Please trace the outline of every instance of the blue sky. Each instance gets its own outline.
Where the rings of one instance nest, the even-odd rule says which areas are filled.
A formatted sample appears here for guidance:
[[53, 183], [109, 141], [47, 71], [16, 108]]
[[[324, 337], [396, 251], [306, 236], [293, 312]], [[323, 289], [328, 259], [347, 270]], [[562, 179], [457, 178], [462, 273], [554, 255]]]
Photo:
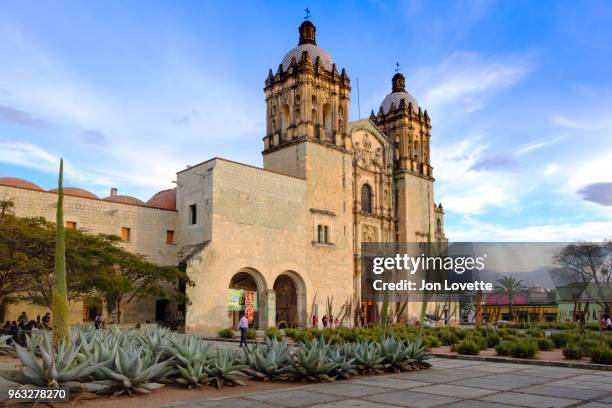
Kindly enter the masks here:
[[339, 67], [345, 67], [352, 80], [351, 119], [358, 118], [356, 81], [359, 77], [362, 118], [377, 108], [388, 91], [396, 60], [407, 79], [407, 88], [432, 117], [432, 160], [436, 177], [435, 198], [445, 206], [447, 235], [453, 240], [562, 240], [612, 238], [612, 4], [608, 1], [503, 1], [459, 1], [286, 2], [122, 1], [122, 2], [5, 1], [0, 9], [0, 175], [24, 177], [46, 188], [54, 187], [58, 157], [66, 159], [67, 185], [79, 186], [106, 197], [111, 186], [145, 200], [160, 189], [172, 187], [175, 172], [216, 155], [260, 166], [265, 108], [262, 88], [269, 68], [276, 69], [285, 53], [297, 44], [297, 29], [308, 6], [317, 29], [318, 44], [329, 51]]

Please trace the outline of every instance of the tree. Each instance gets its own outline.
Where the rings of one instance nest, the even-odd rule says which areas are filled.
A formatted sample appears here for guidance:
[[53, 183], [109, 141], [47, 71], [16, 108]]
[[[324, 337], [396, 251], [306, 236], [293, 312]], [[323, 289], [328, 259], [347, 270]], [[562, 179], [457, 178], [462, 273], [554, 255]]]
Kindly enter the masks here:
[[514, 297], [515, 293], [528, 289], [523, 285], [522, 280], [518, 280], [510, 276], [504, 276], [496, 281], [496, 285], [495, 289], [497, 293], [505, 294], [508, 296], [509, 306], [509, 319], [512, 320], [514, 319], [514, 313], [513, 309], [514, 301]]
[[56, 232], [54, 268], [54, 282], [52, 292], [52, 301], [51, 308], [53, 319], [53, 341], [57, 346], [62, 341], [68, 341], [70, 336], [69, 306], [66, 279], [65, 230], [64, 232], [63, 215], [63, 159], [60, 159], [60, 165], [58, 187], [58, 197], [56, 215]]
[[[193, 285], [185, 273], [172, 266], [159, 266], [147, 261], [141, 256], [127, 252], [118, 244], [122, 241], [118, 236], [102, 234], [87, 234], [77, 230], [65, 230], [66, 281], [68, 298], [72, 301], [94, 297], [111, 298], [110, 309], [116, 310], [116, 299], [120, 299], [119, 310], [126, 303], [136, 298], [140, 298], [149, 294], [179, 301], [187, 301], [185, 295], [178, 290], [179, 283]], [[10, 204], [0, 204], [0, 302], [22, 300], [51, 308], [54, 278], [56, 229], [55, 224], [46, 221], [42, 218], [20, 218], [7, 211], [2, 215], [2, 208], [11, 208]]]
[[610, 315], [612, 302], [612, 240], [606, 240], [600, 243], [580, 242], [567, 245], [553, 258], [554, 263], [561, 267], [554, 271], [553, 281], [557, 287], [575, 285], [580, 285], [580, 295], [576, 300], [575, 306], [585, 302], [585, 310], [579, 310], [580, 327], [583, 332], [586, 324], [585, 316], [588, 312], [588, 306], [590, 302], [598, 304], [603, 314]]
[[172, 266], [160, 266], [146, 261], [142, 256], [125, 251], [116, 247], [117, 251], [117, 261], [114, 266], [98, 279], [94, 286], [107, 300], [107, 307], [109, 314], [116, 312], [117, 318], [117, 323], [121, 323], [123, 306], [136, 299], [140, 299], [150, 296], [176, 301], [182, 303], [188, 300], [185, 294], [178, 290], [179, 283], [193, 285], [187, 274]]

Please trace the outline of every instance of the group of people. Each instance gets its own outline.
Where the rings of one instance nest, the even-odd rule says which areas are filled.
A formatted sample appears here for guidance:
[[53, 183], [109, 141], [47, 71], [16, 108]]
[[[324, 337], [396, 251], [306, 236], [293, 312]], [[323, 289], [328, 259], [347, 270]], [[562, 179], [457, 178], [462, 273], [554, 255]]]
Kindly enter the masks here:
[[50, 313], [46, 313], [42, 318], [39, 314], [35, 320], [30, 320], [27, 315], [25, 311], [14, 321], [7, 320], [2, 328], [4, 331], [9, 331], [11, 335], [16, 336], [20, 336], [23, 332], [29, 333], [44, 329], [46, 330], [50, 329], [51, 316]]
[[[337, 327], [341, 325], [340, 319], [337, 316], [335, 320], [334, 320], [333, 316], [329, 316], [325, 314], [322, 318], [321, 321], [323, 325], [324, 328], [330, 327]], [[315, 314], [312, 317], [312, 327], [318, 327], [318, 318]]]
[[607, 315], [603, 315], [599, 322], [600, 328], [602, 331], [605, 330], [612, 331], [612, 319], [611, 317]]

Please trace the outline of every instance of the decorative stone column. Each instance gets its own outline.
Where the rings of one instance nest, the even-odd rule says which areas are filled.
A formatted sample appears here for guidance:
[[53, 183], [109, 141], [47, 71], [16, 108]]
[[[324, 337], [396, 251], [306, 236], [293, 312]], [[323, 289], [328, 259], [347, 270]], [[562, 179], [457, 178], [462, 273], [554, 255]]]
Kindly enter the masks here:
[[264, 291], [262, 298], [263, 298], [261, 307], [262, 311], [261, 322], [261, 327], [264, 329], [276, 327], [276, 292], [272, 289], [268, 289]]

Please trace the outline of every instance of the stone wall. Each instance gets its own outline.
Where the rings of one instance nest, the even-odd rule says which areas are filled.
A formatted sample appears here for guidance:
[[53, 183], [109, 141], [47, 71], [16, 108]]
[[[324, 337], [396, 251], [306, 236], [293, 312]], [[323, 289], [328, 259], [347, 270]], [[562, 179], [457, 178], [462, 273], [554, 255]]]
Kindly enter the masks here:
[[[121, 227], [130, 228], [130, 241], [121, 243], [127, 251], [144, 255], [149, 261], [162, 265], [177, 265], [177, 244], [166, 243], [166, 230], [177, 231], [177, 211], [158, 209], [145, 206], [126, 204], [74, 196], [64, 196], [64, 222], [76, 222], [78, 230], [93, 234], [99, 233], [121, 235]], [[15, 215], [19, 217], [28, 217], [41, 216], [50, 221], [55, 222], [57, 198], [57, 193], [5, 186], [0, 186], [0, 200], [13, 200]], [[127, 305], [123, 311], [123, 323], [137, 323], [155, 319], [155, 298], [134, 301]], [[30, 310], [34, 318], [46, 309], [18, 303], [6, 306], [7, 318], [13, 318], [14, 311]], [[83, 309], [82, 302], [75, 302], [71, 309], [71, 323], [82, 323]]]
[[[266, 308], [274, 299], [272, 290], [276, 278], [286, 271], [301, 280], [298, 284], [303, 285], [307, 296], [313, 292], [312, 271], [306, 268], [304, 235], [306, 186], [304, 180], [221, 159], [213, 159], [208, 166], [212, 180], [212, 190], [201, 194], [212, 196], [212, 220], [210, 224], [212, 241], [206, 245], [202, 251], [188, 261], [188, 273], [197, 285], [187, 291], [192, 303], [187, 309], [186, 332], [213, 335], [220, 329], [231, 325], [228, 309], [228, 291], [232, 277], [240, 271], [250, 273], [257, 282], [260, 306], [260, 325], [266, 327], [275, 324], [275, 316], [266, 315]], [[201, 172], [200, 167], [181, 173], [179, 181], [188, 192], [192, 188], [186, 184], [190, 178], [186, 173]], [[194, 243], [204, 238], [204, 232], [201, 237], [192, 239]], [[307, 298], [301, 298], [302, 303], [306, 303]]]

